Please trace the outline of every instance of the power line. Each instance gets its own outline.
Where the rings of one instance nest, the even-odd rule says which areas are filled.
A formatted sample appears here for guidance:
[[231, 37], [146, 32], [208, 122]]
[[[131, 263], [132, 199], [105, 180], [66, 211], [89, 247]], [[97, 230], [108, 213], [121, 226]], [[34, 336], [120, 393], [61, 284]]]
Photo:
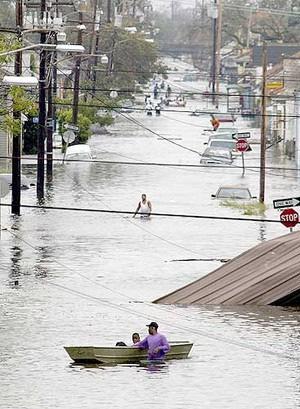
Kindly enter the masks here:
[[[65, 162], [74, 163], [89, 163], [102, 164], [125, 165], [148, 166], [166, 167], [179, 168], [196, 168], [209, 169], [207, 168], [216, 169], [243, 169], [243, 166], [239, 165], [217, 165], [219, 166], [197, 164], [179, 163], [152, 162], [141, 161], [138, 159], [132, 159], [137, 162], [125, 161], [119, 161], [91, 159], [75, 159], [77, 160], [68, 159], [54, 158], [53, 161], [61, 163]], [[283, 167], [265, 166], [265, 169], [270, 170], [295, 171], [299, 171], [299, 168]], [[245, 166], [246, 169], [260, 170], [260, 166], [256, 165], [257, 166]], [[22, 161], [31, 161], [34, 159], [31, 157], [26, 157], [21, 156]], [[0, 156], [0, 159], [7, 159], [11, 160], [13, 156]], [[113, 152], [112, 154], [123, 156], [128, 157], [118, 153]], [[0, 175], [1, 178], [1, 172]]]
[[[172, 323], [171, 324], [169, 320], [163, 319], [160, 316], [159, 321], [172, 328], [190, 333], [201, 336], [205, 338], [235, 346], [269, 355], [278, 357], [290, 360], [294, 360], [298, 361], [300, 358], [292, 355], [284, 354], [277, 351], [269, 350], [265, 348], [261, 348], [254, 345], [248, 344], [235, 340], [231, 338], [230, 339], [223, 336], [219, 336], [197, 329], [194, 327], [188, 327]], [[63, 291], [79, 296], [81, 298], [88, 299], [97, 302], [110, 308], [118, 310], [124, 312], [128, 315], [128, 314], [137, 316], [149, 320], [149, 314], [146, 314], [139, 311], [133, 311], [127, 307], [116, 304], [82, 292], [59, 284], [47, 281], [49, 282], [44, 282], [44, 284], [56, 287]], [[176, 314], [183, 316], [185, 319], [186, 317], [180, 314]], [[161, 308], [160, 311], [161, 314]]]
[[[211, 97], [212, 95], [229, 98], [232, 97], [244, 97], [257, 98], [261, 98], [262, 96], [261, 94], [239, 93], [212, 92], [202, 91], [203, 92], [198, 91], [194, 91], [182, 90], [179, 91], [174, 94], [180, 94], [186, 96], [200, 95], [204, 97]], [[115, 91], [119, 93], [133, 93], [135, 94], [146, 95], [152, 92], [151, 91], [131, 89], [131, 88], [126, 89], [112, 88], [85, 88], [79, 87], [79, 91], [89, 91], [106, 92], [110, 92]], [[267, 95], [268, 98], [273, 99], [291, 98], [294, 99], [296, 95], [290, 94], [282, 94], [278, 95]], [[60, 86], [62, 87], [57, 87], [58, 89], [69, 90], [74, 90], [74, 87], [68, 87]], [[166, 91], [158, 91], [158, 95], [165, 95]], [[298, 82], [300, 81], [300, 77], [297, 81]]]
[[[161, 217], [179, 218], [192, 219], [204, 219], [215, 220], [238, 221], [245, 221], [269, 223], [281, 223], [281, 221], [272, 219], [254, 218], [231, 217], [219, 216], [200, 215], [186, 214], [164, 213], [152, 212], [151, 215]], [[120, 210], [99, 209], [93, 208], [68, 207], [60, 206], [43, 206], [22, 204], [21, 207], [30, 209], [53, 210], [65, 211], [84, 212], [95, 213], [112, 214], [116, 214], [130, 215], [132, 216], [136, 213], [132, 211]], [[0, 207], [1, 206], [7, 207], [10, 206], [9, 204], [1, 203]]]
[[[145, 108], [141, 108], [137, 106], [117, 106], [119, 105], [112, 106], [108, 104], [102, 103], [102, 105], [83, 103], [85, 104], [79, 104], [79, 107], [102, 108], [109, 110], [113, 110], [120, 114], [124, 114], [118, 110], [125, 109], [143, 112], [147, 112], [149, 110]], [[228, 112], [222, 112], [215, 110], [197, 110], [197, 114], [221, 116], [227, 116], [231, 117], [240, 116], [244, 116], [244, 114], [240, 112], [236, 113]], [[169, 108], [162, 111], [173, 113], [185, 113], [194, 114], [196, 110], [178, 109], [171, 109]], [[72, 103], [66, 102], [57, 101], [52, 103], [56, 105], [67, 106], [72, 106]], [[298, 118], [299, 115], [286, 114], [284, 118]], [[264, 116], [269, 117], [283, 117], [279, 114], [269, 114], [269, 113]], [[256, 117], [263, 117], [262, 113], [252, 113], [251, 116]], [[155, 133], [157, 136], [161, 136], [159, 134]], [[130, 119], [124, 115], [125, 118]], [[102, 102], [98, 97], [97, 99]], [[155, 132], [151, 130], [152, 133]], [[150, 131], [149, 129], [146, 130]], [[142, 126], [142, 124], [139, 125]]]

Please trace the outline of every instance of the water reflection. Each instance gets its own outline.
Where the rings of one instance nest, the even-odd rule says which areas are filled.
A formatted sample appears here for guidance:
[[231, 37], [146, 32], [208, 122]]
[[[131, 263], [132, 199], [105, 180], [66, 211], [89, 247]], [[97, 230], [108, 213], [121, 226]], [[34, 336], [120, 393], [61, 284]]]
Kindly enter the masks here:
[[261, 242], [266, 240], [267, 230], [267, 225], [264, 223], [260, 223], [259, 226], [259, 235], [258, 240], [261, 241]]

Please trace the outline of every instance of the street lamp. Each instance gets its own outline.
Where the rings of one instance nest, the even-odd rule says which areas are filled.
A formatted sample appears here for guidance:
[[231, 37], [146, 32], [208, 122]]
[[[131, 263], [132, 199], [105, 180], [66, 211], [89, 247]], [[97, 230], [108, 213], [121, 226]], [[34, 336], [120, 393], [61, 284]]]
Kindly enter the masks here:
[[57, 44], [59, 45], [51, 44], [43, 44], [37, 43], [39, 44], [33, 44], [25, 47], [0, 53], [0, 57], [5, 56], [16, 54], [23, 51], [27, 51], [36, 49], [40, 49], [46, 51], [70, 52], [75, 53], [83, 53], [85, 50], [84, 46], [75, 44]]

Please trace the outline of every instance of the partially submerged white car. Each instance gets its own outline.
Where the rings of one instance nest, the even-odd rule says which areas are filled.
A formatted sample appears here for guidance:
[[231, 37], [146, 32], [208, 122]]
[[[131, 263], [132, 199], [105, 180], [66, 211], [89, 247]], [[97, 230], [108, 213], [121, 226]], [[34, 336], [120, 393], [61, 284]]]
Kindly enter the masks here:
[[220, 186], [216, 193], [211, 195], [212, 198], [220, 199], [224, 199], [245, 200], [247, 201], [258, 198], [252, 195], [249, 189], [249, 188], [241, 186]]
[[207, 147], [201, 157], [200, 164], [209, 165], [231, 165], [233, 161], [233, 158], [231, 150], [227, 148], [222, 148], [216, 147], [218, 148]]
[[89, 145], [85, 144], [76, 144], [78, 145], [73, 145], [68, 147], [66, 150], [65, 157], [65, 161], [87, 161], [95, 159], [92, 155], [91, 150]]

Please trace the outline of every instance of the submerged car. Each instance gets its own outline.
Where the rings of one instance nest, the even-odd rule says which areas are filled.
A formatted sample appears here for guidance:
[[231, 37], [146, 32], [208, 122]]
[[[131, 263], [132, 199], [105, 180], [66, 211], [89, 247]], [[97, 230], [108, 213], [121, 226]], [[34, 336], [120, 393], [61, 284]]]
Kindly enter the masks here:
[[257, 197], [251, 195], [249, 188], [241, 186], [220, 186], [216, 193], [211, 195], [212, 198], [221, 199], [236, 199], [249, 200], [254, 199]]
[[227, 140], [231, 141], [236, 140], [234, 136], [236, 134], [228, 133], [214, 133], [209, 136], [208, 142], [207, 142], [203, 144], [208, 145], [212, 139], [213, 140], [217, 139], [220, 140]]
[[201, 157], [200, 164], [211, 165], [224, 165], [224, 164], [228, 165], [232, 164], [233, 160], [232, 153], [230, 149], [226, 148], [206, 148], [204, 152]]
[[78, 145], [74, 145], [70, 146], [66, 149], [65, 158], [66, 161], [70, 160], [71, 161], [79, 161], [83, 160], [83, 161], [87, 160], [88, 161], [94, 159], [91, 152], [90, 146], [85, 144], [76, 144]]
[[211, 138], [208, 143], [208, 147], [215, 148], [224, 148], [228, 149], [232, 151], [236, 151], [236, 140], [230, 139], [219, 139]]

